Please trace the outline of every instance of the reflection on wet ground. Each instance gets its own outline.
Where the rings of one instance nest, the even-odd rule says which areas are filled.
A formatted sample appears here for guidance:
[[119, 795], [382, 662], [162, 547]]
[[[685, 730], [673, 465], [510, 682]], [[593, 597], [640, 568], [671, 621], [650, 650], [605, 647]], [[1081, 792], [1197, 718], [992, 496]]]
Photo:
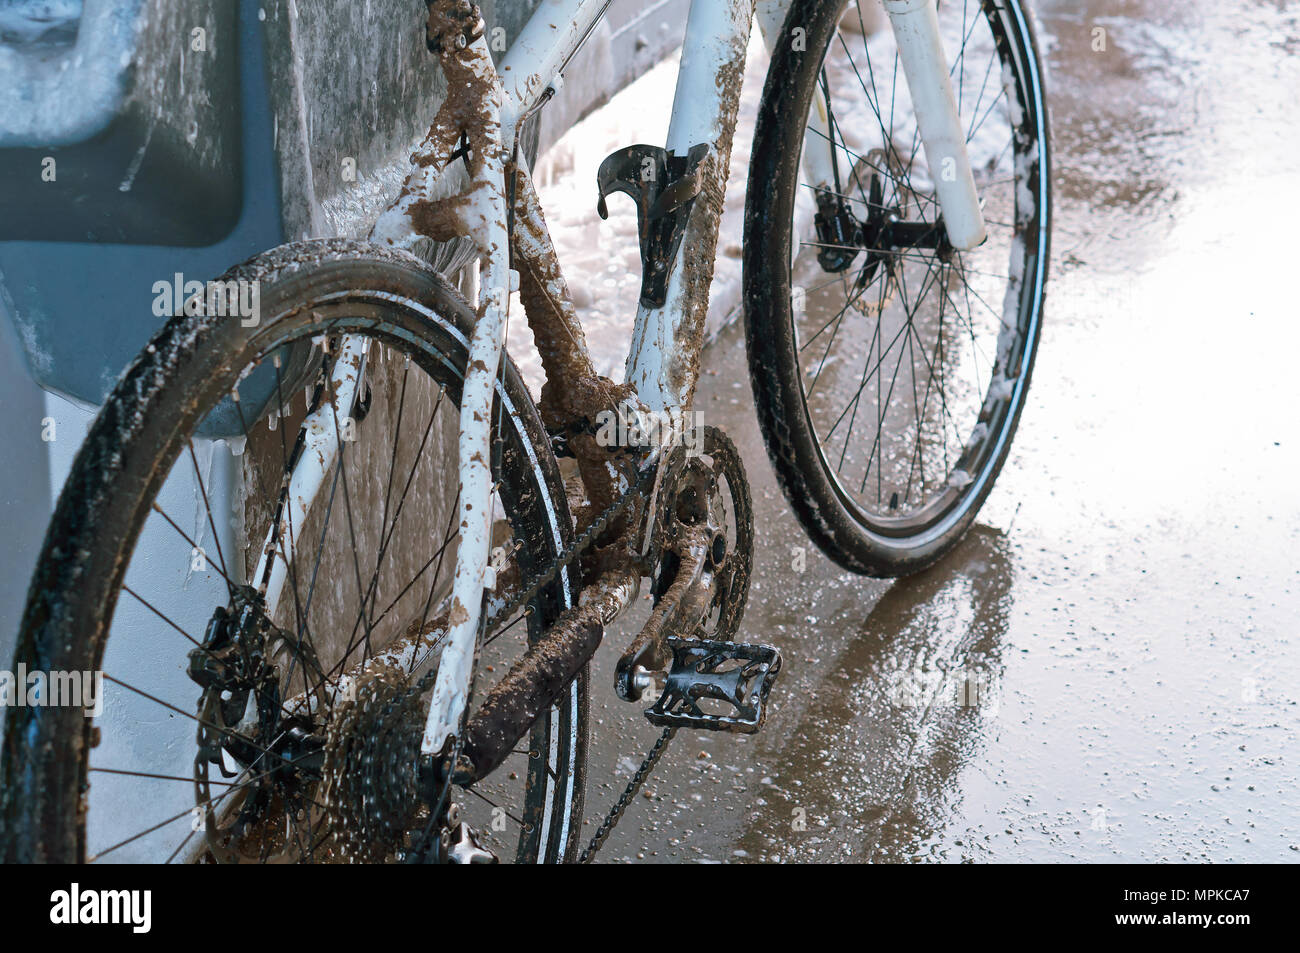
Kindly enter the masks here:
[[[773, 809], [751, 819], [738, 842], [747, 855], [764, 857], [781, 848], [792, 829], [804, 828], [813, 835], [796, 840], [794, 860], [905, 860], [924, 855], [926, 843], [944, 828], [962, 793], [955, 782], [963, 766], [979, 758], [983, 737], [982, 722], [997, 716], [1002, 644], [1008, 625], [1012, 568], [1001, 532], [979, 527], [944, 564], [886, 592], [859, 625], [842, 653], [817, 665], [814, 683], [799, 691], [809, 701], [798, 722], [772, 753], [780, 767], [773, 772], [766, 797]], [[818, 837], [819, 828], [845, 826], [846, 839]]]
[[[945, 561], [921, 576], [891, 584], [844, 575], [807, 545], [773, 481], [753, 416], [740, 333], [732, 328], [714, 347], [697, 406], [744, 449], [755, 498], [760, 547], [744, 635], [781, 646], [787, 662], [770, 722], [757, 738], [680, 736], [601, 857], [612, 860], [1295, 861], [1300, 854], [1297, 783], [1300, 664], [1292, 639], [1300, 608], [1300, 448], [1294, 367], [1300, 348], [1288, 217], [1300, 202], [1300, 4], [1281, 1], [1238, 6], [1200, 0], [1040, 1], [1040, 41], [1051, 66], [1057, 224], [1046, 324], [1030, 398], [1009, 463], [972, 536]], [[617, 769], [616, 783], [588, 789], [587, 818], [602, 814], [655, 734], [609, 692], [621, 631], [602, 648], [593, 685], [593, 783]], [[616, 733], [621, 751], [600, 741]]]

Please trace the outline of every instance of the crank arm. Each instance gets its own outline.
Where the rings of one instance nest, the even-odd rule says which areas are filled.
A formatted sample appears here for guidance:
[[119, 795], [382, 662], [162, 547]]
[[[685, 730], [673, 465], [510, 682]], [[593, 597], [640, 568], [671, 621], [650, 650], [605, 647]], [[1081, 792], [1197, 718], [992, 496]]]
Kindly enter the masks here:
[[619, 660], [616, 670], [615, 691], [624, 701], [638, 701], [649, 684], [646, 673], [664, 671], [672, 658], [667, 645], [667, 635], [692, 631], [704, 616], [712, 596], [713, 574], [705, 568], [712, 536], [706, 526], [687, 529], [679, 541], [679, 557], [681, 561], [674, 581], [656, 605], [647, 623]]

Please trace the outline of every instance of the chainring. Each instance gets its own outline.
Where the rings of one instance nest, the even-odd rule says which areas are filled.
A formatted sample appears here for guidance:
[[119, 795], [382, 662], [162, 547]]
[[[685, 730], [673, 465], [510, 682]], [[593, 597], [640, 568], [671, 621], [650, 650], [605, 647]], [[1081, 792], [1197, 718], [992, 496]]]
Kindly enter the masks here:
[[713, 597], [703, 623], [690, 637], [733, 641], [743, 614], [751, 578], [754, 541], [752, 501], [742, 458], [731, 439], [720, 428], [704, 426], [702, 444], [692, 448], [679, 444], [668, 457], [656, 505], [649, 555], [653, 597], [657, 602], [671, 586], [679, 563], [673, 544], [685, 528], [705, 523], [714, 531], [714, 546], [708, 557], [708, 569], [714, 575]]

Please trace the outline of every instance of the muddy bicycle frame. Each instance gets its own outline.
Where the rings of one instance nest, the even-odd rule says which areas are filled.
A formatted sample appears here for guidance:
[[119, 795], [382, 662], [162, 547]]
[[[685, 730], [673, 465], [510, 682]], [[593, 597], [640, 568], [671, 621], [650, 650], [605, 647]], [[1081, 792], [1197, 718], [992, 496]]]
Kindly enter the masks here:
[[[525, 160], [517, 147], [522, 125], [560, 87], [563, 70], [613, 0], [543, 0], [496, 69], [477, 10], [461, 0], [431, 0], [429, 38], [448, 80], [448, 96], [419, 148], [399, 198], [378, 218], [370, 237], [373, 242], [409, 249], [428, 241], [471, 240], [480, 264], [477, 312], [459, 410], [459, 545], [446, 634], [422, 741], [424, 756], [443, 754], [461, 726], [468, 699], [485, 592], [497, 582], [490, 561], [493, 483], [490, 462], [491, 411], [502, 356], [513, 263], [536, 277], [563, 353], [542, 350], [547, 379], [596, 378]], [[720, 217], [751, 24], [757, 20], [769, 52], [780, 42], [799, 42], [800, 26], [785, 23], [791, 0], [691, 0], [665, 148], [636, 146], [612, 155], [600, 175], [601, 212], [606, 191], [626, 191], [639, 201], [644, 282], [624, 374], [644, 408], [676, 421], [690, 404], [695, 387]], [[935, 0], [882, 0], [896, 39], [950, 243], [959, 250], [982, 242], [984, 226], [938, 31]], [[305, 449], [290, 479], [288, 516], [270, 530], [258, 578], [268, 579], [265, 603], [275, 612], [294, 553], [290, 527], [302, 525], [339, 453], [337, 430], [327, 427], [328, 405], [304, 421]], [[835, 182], [829, 120], [823, 103], [810, 117], [802, 163], [813, 186], [832, 189]], [[368, 339], [351, 334], [342, 338], [331, 381], [338, 407], [351, 407], [365, 367]], [[468, 181], [451, 182], [462, 158], [469, 170]], [[624, 586], [611, 611], [624, 609], [631, 590]]]

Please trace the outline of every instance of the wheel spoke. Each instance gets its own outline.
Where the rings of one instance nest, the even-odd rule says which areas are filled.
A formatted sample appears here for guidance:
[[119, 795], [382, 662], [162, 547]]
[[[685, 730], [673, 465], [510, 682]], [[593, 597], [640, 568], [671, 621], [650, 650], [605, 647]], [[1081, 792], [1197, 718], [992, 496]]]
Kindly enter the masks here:
[[[152, 510], [160, 515], [190, 546], [193, 552], [200, 554], [204, 552], [193, 539], [190, 535], [185, 532], [162, 508], [155, 499], [152, 505]], [[212, 567], [225, 581], [228, 588], [233, 592], [234, 584], [220, 567]]]
[[[864, 229], [877, 226], [882, 240], [836, 243], [819, 235], [796, 236], [800, 267], [818, 268], [817, 253], [844, 252], [858, 256], [856, 265], [820, 278], [806, 274], [798, 289], [809, 305], [807, 314], [796, 314], [796, 360], [809, 422], [822, 451], [821, 467], [852, 485], [844, 490], [870, 513], [909, 519], [936, 501], [957, 499], [944, 494], [951, 483], [951, 468], [976, 458], [980, 416], [994, 363], [993, 338], [1019, 332], [993, 305], [1023, 265], [1011, 258], [1022, 245], [1009, 240], [1020, 229], [1012, 210], [1023, 172], [1006, 173], [1007, 151], [1037, 147], [1011, 128], [999, 148], [998, 137], [1011, 118], [1005, 104], [1019, 92], [994, 81], [1014, 42], [999, 38], [1003, 20], [987, 5], [948, 1], [938, 5], [958, 111], [967, 142], [976, 142], [971, 158], [989, 240], [970, 252], [892, 244], [887, 227], [891, 220], [938, 223], [939, 207], [932, 187], [917, 191], [912, 174], [921, 158], [922, 144], [894, 47], [875, 45], [860, 19], [861, 47], [855, 50], [841, 33], [833, 35], [823, 63], [805, 79], [828, 111], [824, 127], [806, 129], [827, 142], [832, 161], [824, 182], [798, 182], [821, 202], [825, 195], [851, 209]], [[861, 359], [857, 380], [837, 369]], [[853, 312], [871, 316], [870, 326], [846, 320]], [[852, 167], [842, 176], [840, 157], [847, 157]], [[993, 32], [977, 36], [982, 23]]]
[[194, 473], [216, 549], [222, 576], [226, 579], [230, 596], [234, 595], [233, 585], [230, 584], [228, 570], [213, 517], [204, 481], [197, 460], [192, 439], [187, 436], [186, 443]]

